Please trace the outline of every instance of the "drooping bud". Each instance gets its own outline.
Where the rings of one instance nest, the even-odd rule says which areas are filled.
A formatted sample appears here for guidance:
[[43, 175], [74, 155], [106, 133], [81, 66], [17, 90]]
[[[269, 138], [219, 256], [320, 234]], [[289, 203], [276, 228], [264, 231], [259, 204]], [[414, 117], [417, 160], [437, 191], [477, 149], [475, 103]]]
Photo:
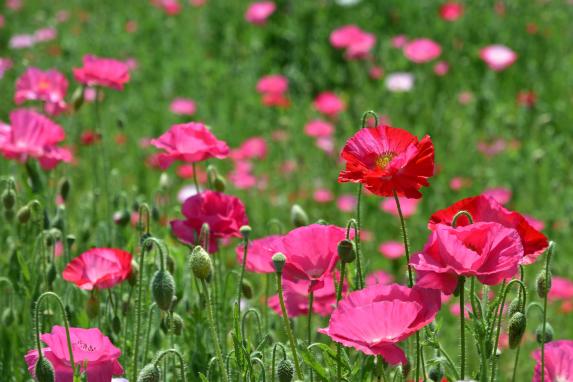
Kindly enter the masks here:
[[95, 293], [92, 293], [86, 303], [86, 312], [89, 318], [93, 320], [94, 319], [98, 317], [100, 306], [99, 301]]
[[164, 191], [168, 189], [169, 188], [171, 184], [171, 180], [166, 172], [165, 172], [160, 175], [159, 184], [160, 189]]
[[244, 279], [241, 287], [243, 296], [247, 299], [251, 299], [253, 296], [253, 287], [251, 283], [248, 280]]
[[226, 188], [226, 180], [221, 175], [217, 174], [217, 175], [213, 181], [213, 186], [215, 191], [220, 192], [224, 192]]
[[526, 317], [522, 312], [517, 312], [510, 318], [509, 325], [509, 345], [512, 350], [519, 346], [520, 343], [526, 328]]
[[166, 311], [170, 309], [175, 291], [175, 282], [173, 276], [167, 270], [163, 269], [156, 272], [153, 276], [151, 286], [153, 299], [161, 310]]
[[277, 374], [278, 376], [279, 382], [291, 382], [295, 372], [294, 365], [289, 359], [284, 359], [279, 362], [277, 370]]
[[143, 367], [139, 373], [138, 377], [137, 378], [137, 382], [159, 382], [161, 378], [161, 373], [159, 368], [152, 363], [150, 363]]
[[63, 201], [66, 202], [68, 198], [70, 190], [70, 182], [68, 178], [65, 177], [60, 179], [58, 186], [58, 192]]
[[172, 324], [173, 332], [176, 336], [180, 336], [183, 332], [184, 324], [182, 317], [178, 314], [173, 312], [172, 317]]
[[291, 213], [290, 215], [292, 224], [296, 227], [300, 227], [305, 226], [309, 224], [309, 219], [306, 213], [303, 208], [299, 205], [298, 204], [294, 204], [291, 209]]
[[57, 276], [57, 270], [55, 265], [52, 261], [49, 266], [47, 272], [46, 278], [48, 285], [52, 285], [55, 280]]
[[550, 270], [542, 269], [538, 275], [536, 279], [536, 289], [537, 293], [540, 298], [545, 298], [551, 288], [552, 282], [552, 275]]
[[16, 200], [16, 196], [15, 192], [12, 188], [8, 188], [3, 191], [2, 196], [2, 201], [3, 205], [6, 210], [12, 210], [15, 205]]
[[508, 308], [508, 309], [507, 313], [508, 317], [512, 317], [515, 313], [520, 312], [524, 313], [523, 312], [521, 301], [520, 297], [515, 297], [511, 302]]
[[65, 239], [66, 239], [66, 244], [67, 242], [68, 247], [72, 247], [74, 244], [76, 240], [76, 236], [71, 234], [67, 235]]
[[122, 226], [126, 226], [130, 221], [131, 217], [128, 210], [126, 209], [122, 209], [124, 210], [119, 210], [115, 212], [114, 211], [113, 218], [114, 221], [117, 225]]
[[212, 270], [212, 262], [210, 257], [203, 247], [199, 246], [195, 246], [190, 256], [190, 266], [192, 271], [195, 276], [200, 279], [207, 280], [211, 274]]
[[240, 230], [239, 230], [244, 240], [248, 240], [250, 236], [251, 231], [252, 231], [251, 227], [247, 225], [244, 225], [240, 227]]
[[[554, 336], [554, 331], [552, 327], [549, 323], [550, 322], [546, 322], [545, 335], [544, 337], [543, 334], [543, 324], [539, 324], [536, 329], [535, 334], [536, 332], [536, 340], [539, 344], [550, 342], [553, 340]], [[545, 336], [545, 340], [544, 342], [544, 338]]]
[[436, 382], [440, 382], [444, 376], [445, 372], [444, 368], [442, 364], [443, 363], [438, 362], [430, 367], [428, 374], [429, 377], [431, 381]]
[[27, 224], [29, 220], [31, 215], [31, 211], [29, 207], [29, 206], [26, 205], [19, 209], [17, 213], [17, 219], [20, 224]]
[[280, 252], [276, 252], [272, 257], [272, 261], [274, 265], [275, 269], [277, 273], [282, 273], [282, 271], [285, 265], [287, 260], [286, 256], [282, 253]]
[[338, 255], [342, 262], [347, 263], [352, 263], [356, 257], [355, 246], [354, 242], [348, 239], [344, 239], [339, 242], [337, 247]]
[[55, 371], [53, 366], [46, 357], [41, 356], [38, 359], [35, 366], [35, 375], [38, 382], [55, 382]]

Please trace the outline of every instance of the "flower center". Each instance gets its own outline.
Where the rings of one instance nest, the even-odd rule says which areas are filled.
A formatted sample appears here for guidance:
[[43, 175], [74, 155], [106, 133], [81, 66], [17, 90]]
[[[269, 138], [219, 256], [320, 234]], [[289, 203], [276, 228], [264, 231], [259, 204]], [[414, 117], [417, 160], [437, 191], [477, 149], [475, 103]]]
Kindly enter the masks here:
[[90, 344], [87, 344], [80, 340], [76, 340], [78, 341], [74, 344], [83, 351], [88, 352], [92, 352], [96, 350], [96, 347]]
[[385, 152], [376, 159], [376, 166], [380, 169], [384, 170], [389, 165], [392, 160], [396, 155], [395, 153], [391, 152]]
[[50, 83], [47, 81], [43, 80], [39, 82], [38, 85], [39, 90], [48, 90], [50, 87]]

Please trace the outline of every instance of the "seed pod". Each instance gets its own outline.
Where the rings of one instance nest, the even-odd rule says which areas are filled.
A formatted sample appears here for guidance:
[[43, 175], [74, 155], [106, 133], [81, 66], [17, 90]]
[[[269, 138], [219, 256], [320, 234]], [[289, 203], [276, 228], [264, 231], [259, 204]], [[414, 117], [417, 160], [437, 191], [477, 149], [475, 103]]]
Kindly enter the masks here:
[[279, 382], [291, 382], [295, 371], [293, 363], [288, 359], [284, 359], [279, 362], [277, 370], [277, 374], [278, 376]]
[[337, 249], [338, 255], [342, 262], [347, 263], [351, 263], [355, 260], [356, 256], [355, 245], [353, 241], [346, 239], [342, 239], [338, 244]]
[[286, 256], [282, 253], [280, 252], [276, 252], [272, 257], [272, 261], [274, 265], [275, 269], [277, 273], [282, 273], [282, 271], [285, 265], [287, 260]]
[[213, 186], [215, 191], [220, 192], [224, 192], [226, 188], [226, 181], [222, 176], [218, 174], [215, 178], [213, 182]]
[[93, 320], [94, 319], [98, 317], [100, 306], [99, 301], [96, 296], [95, 294], [92, 294], [86, 303], [86, 312], [89, 318]]
[[437, 363], [437, 364], [432, 365], [429, 370], [428, 375], [431, 381], [436, 382], [440, 382], [442, 379], [445, 373], [444, 367], [441, 363]]
[[159, 270], [153, 276], [151, 285], [152, 293], [153, 298], [159, 308], [164, 311], [168, 311], [171, 306], [173, 297], [175, 293], [175, 282], [173, 276], [166, 270]]
[[294, 204], [291, 209], [291, 220], [292, 224], [296, 227], [300, 227], [305, 226], [309, 224], [309, 219], [306, 213], [303, 208], [299, 205], [298, 204]]
[[7, 327], [11, 325], [16, 319], [16, 316], [14, 311], [12, 308], [8, 307], [3, 311], [2, 316], [2, 324]]
[[44, 357], [42, 356], [38, 358], [35, 367], [35, 375], [38, 382], [55, 382], [55, 371], [52, 364]]
[[28, 206], [24, 206], [18, 210], [17, 215], [17, 219], [20, 224], [25, 224], [29, 221], [31, 214], [30, 208]]
[[[553, 340], [554, 336], [554, 331], [551, 325], [547, 322], [546, 325], [545, 335], [544, 337], [543, 335], [543, 324], [539, 324], [536, 329], [535, 334], [536, 332], [536, 340], [539, 344], [550, 342]], [[545, 341], [543, 341], [544, 338], [545, 337]]]
[[253, 287], [251, 283], [248, 280], [244, 279], [241, 287], [243, 296], [247, 299], [251, 299], [253, 296]]
[[208, 280], [208, 279], [212, 272], [212, 262], [210, 257], [203, 247], [199, 246], [195, 246], [191, 254], [190, 259], [190, 266], [193, 273], [198, 279]]
[[536, 289], [537, 293], [540, 298], [545, 298], [551, 288], [552, 282], [552, 275], [550, 269], [547, 273], [545, 269], [543, 269], [538, 275], [536, 279]]
[[526, 316], [520, 312], [516, 312], [511, 318], [509, 322], [509, 345], [512, 350], [519, 346], [520, 343], [526, 328]]
[[15, 204], [16, 200], [16, 196], [15, 191], [11, 188], [7, 189], [5, 189], [2, 194], [2, 202], [6, 210], [12, 210]]
[[137, 382], [159, 382], [161, 378], [161, 376], [160, 369], [152, 363], [150, 363], [143, 367], [140, 372], [137, 378]]
[[116, 315], [115, 314], [112, 320], [112, 329], [114, 333], [119, 334], [121, 333], [121, 322], [120, 318]]

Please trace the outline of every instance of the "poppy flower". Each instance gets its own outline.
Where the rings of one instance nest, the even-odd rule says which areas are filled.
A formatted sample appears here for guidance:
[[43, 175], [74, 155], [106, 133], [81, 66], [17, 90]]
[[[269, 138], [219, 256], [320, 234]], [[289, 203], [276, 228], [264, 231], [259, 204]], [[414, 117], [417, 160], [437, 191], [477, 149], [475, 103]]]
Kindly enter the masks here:
[[430, 39], [424, 38], [412, 40], [406, 43], [403, 49], [403, 52], [406, 58], [412, 62], [417, 63], [424, 63], [432, 60], [440, 56], [441, 52], [441, 48], [439, 44]]
[[331, 123], [318, 119], [316, 119], [311, 121], [304, 126], [304, 133], [309, 136], [317, 138], [322, 137], [331, 137], [334, 132], [334, 127]]
[[448, 62], [444, 61], [440, 61], [436, 63], [433, 68], [434, 73], [439, 76], [443, 76], [447, 74], [450, 68]]
[[119, 284], [125, 280], [130, 276], [132, 269], [131, 263], [132, 257], [130, 253], [121, 249], [111, 248], [93, 248], [83, 253], [68, 263], [62, 274], [63, 279], [73, 283], [81, 289], [87, 290], [111, 288]]
[[21, 104], [27, 100], [40, 100], [46, 102], [46, 109], [51, 111], [51, 114], [56, 114], [66, 109], [66, 104], [64, 98], [68, 88], [68, 82], [64, 75], [58, 71], [53, 69], [43, 71], [37, 68], [32, 67], [27, 69], [25, 73], [16, 81], [16, 87], [14, 101], [17, 105]]
[[345, 55], [347, 59], [357, 59], [366, 57], [370, 51], [374, 46], [376, 42], [376, 38], [373, 34], [365, 32], [355, 25], [347, 25], [334, 30], [330, 35], [330, 42], [333, 47], [339, 49], [345, 49]]
[[334, 197], [331, 191], [325, 188], [319, 188], [314, 191], [313, 196], [314, 201], [318, 203], [327, 203], [333, 200], [335, 198]]
[[[399, 197], [399, 202], [404, 219], [412, 216], [416, 213], [418, 205], [420, 201], [419, 199], [412, 199], [403, 197]], [[380, 207], [383, 211], [390, 214], [398, 217], [399, 215], [398, 209], [394, 198], [386, 198], [381, 202]]]
[[182, 115], [191, 115], [195, 114], [196, 110], [196, 105], [194, 101], [190, 99], [182, 98], [175, 98], [170, 105], [170, 111], [175, 114]]
[[[80, 367], [81, 372], [86, 374], [87, 378], [90, 382], [111, 382], [113, 375], [122, 375], [124, 371], [119, 361], [121, 350], [114, 346], [109, 339], [97, 327], [88, 329], [69, 327], [73, 356], [76, 367]], [[52, 326], [52, 332], [41, 334], [40, 338], [47, 346], [42, 349], [43, 356], [54, 366], [55, 376], [55, 382], [73, 382], [73, 371], [71, 366], [67, 342], [66, 331], [64, 326]], [[30, 350], [24, 357], [31, 375], [35, 376], [35, 368], [38, 357], [38, 350]]]
[[71, 162], [72, 158], [72, 153], [67, 149], [56, 145], [65, 139], [65, 132], [61, 127], [46, 117], [30, 109], [18, 109], [10, 112], [10, 125], [4, 125], [0, 130], [0, 151], [6, 158], [18, 160], [24, 162], [30, 157], [38, 159], [41, 166], [45, 169], [51, 169], [57, 165], [60, 161]]
[[117, 90], [123, 90], [124, 86], [130, 79], [129, 66], [125, 63], [118, 60], [107, 58], [101, 58], [91, 55], [86, 55], [83, 59], [83, 67], [73, 69], [73, 73], [76, 80], [80, 83], [89, 86], [99, 86], [108, 87]]
[[489, 67], [491, 69], [495, 71], [501, 71], [507, 68], [513, 64], [517, 59], [517, 54], [509, 48], [505, 46], [501, 45], [490, 45], [480, 50], [480, 57]]
[[348, 194], [343, 194], [337, 198], [336, 203], [338, 209], [343, 212], [351, 212], [355, 211], [357, 204], [357, 199], [354, 195]]
[[393, 276], [383, 271], [376, 271], [366, 276], [365, 283], [367, 287], [376, 285], [380, 284], [383, 285], [387, 285], [392, 283], [394, 279]]
[[441, 18], [446, 21], [452, 22], [457, 20], [463, 16], [464, 9], [463, 4], [449, 1], [440, 6], [439, 13]]
[[240, 147], [231, 151], [230, 157], [235, 160], [263, 159], [265, 159], [267, 152], [267, 144], [265, 139], [261, 137], [252, 137], [247, 139], [242, 143]]
[[181, 220], [173, 220], [170, 222], [173, 233], [180, 241], [190, 244], [195, 244], [203, 224], [208, 223], [210, 231], [210, 236], [209, 251], [212, 253], [218, 250], [217, 239], [237, 237], [242, 237], [239, 230], [241, 226], [248, 224], [248, 221], [243, 203], [237, 197], [213, 191], [208, 190], [192, 196], [185, 200], [181, 209], [185, 219]]
[[573, 299], [573, 281], [562, 277], [554, 276], [553, 275], [551, 284], [551, 288], [548, 294], [548, 299], [553, 301], [554, 300], [566, 300]]
[[340, 302], [336, 310], [332, 313], [328, 328], [319, 329], [320, 333], [327, 335], [334, 341], [356, 349], [368, 355], [380, 355], [390, 364], [406, 364], [407, 360], [404, 351], [396, 345], [433, 321], [441, 305], [440, 292], [418, 287], [409, 288], [396, 284], [384, 285], [378, 284], [361, 290], [350, 293]]
[[261, 94], [282, 94], [288, 91], [288, 80], [285, 76], [279, 75], [268, 75], [260, 78], [256, 86], [257, 92]]
[[229, 147], [225, 142], [217, 139], [204, 124], [192, 122], [190, 123], [173, 125], [170, 129], [158, 138], [150, 140], [150, 143], [157, 148], [164, 150], [158, 157], [160, 167], [165, 170], [176, 160], [190, 163], [202, 161], [211, 158], [223, 159], [227, 157], [229, 153]]
[[379, 248], [379, 252], [385, 257], [389, 259], [397, 259], [405, 255], [405, 251], [403, 243], [395, 241], [387, 241], [380, 244]]
[[248, 161], [244, 161], [235, 161], [235, 167], [233, 171], [229, 173], [228, 178], [231, 183], [238, 189], [246, 189], [254, 187], [257, 183], [257, 179], [252, 172], [252, 163]]
[[[260, 273], [275, 273], [275, 268], [272, 261], [272, 257], [275, 253], [284, 251], [280, 235], [272, 235], [250, 241], [247, 250], [247, 256], [246, 269], [251, 272]], [[244, 250], [244, 245], [240, 244], [235, 250], [237, 257], [237, 262], [242, 265]]]
[[422, 186], [430, 186], [427, 179], [434, 174], [434, 147], [428, 135], [421, 140], [405, 130], [384, 125], [376, 127], [361, 129], [347, 141], [340, 156], [346, 161], [346, 169], [340, 172], [338, 182], [347, 182], [362, 183], [368, 191], [381, 196], [393, 196], [394, 192], [401, 196], [416, 199], [422, 196], [419, 190]]
[[541, 351], [538, 349], [533, 352], [532, 356], [536, 362], [534, 375], [532, 381], [533, 382], [547, 382], [552, 381], [559, 382], [563, 381], [564, 382], [573, 381], [573, 340], [558, 340], [556, 341], [552, 341], [545, 344], [544, 365], [545, 369], [544, 376], [544, 380], [541, 379]]
[[[524, 257], [520, 263], [524, 265], [531, 264], [545, 251], [549, 244], [547, 238], [540, 232], [534, 229], [527, 221], [525, 217], [518, 213], [507, 209], [501, 205], [492, 198], [484, 195], [480, 195], [463, 199], [457, 202], [445, 209], [435, 212], [430, 218], [428, 225], [429, 230], [435, 230], [438, 224], [445, 224], [450, 225], [455, 214], [462, 210], [469, 212], [472, 216], [474, 222], [497, 222], [505, 227], [515, 229], [519, 235], [524, 249]], [[466, 226], [469, 222], [465, 216], [461, 216], [457, 221], [457, 226]]]
[[487, 222], [478, 222], [473, 224], [454, 228], [450, 226], [440, 224], [435, 226], [422, 252], [414, 254], [411, 259], [410, 264], [416, 271], [417, 275], [416, 285], [426, 288], [437, 289], [446, 294], [450, 294], [454, 292], [460, 276], [475, 276], [484, 285], [496, 285], [515, 275], [524, 252], [518, 232], [514, 229], [505, 227], [499, 223]]
[[259, 25], [264, 25], [269, 17], [275, 12], [276, 6], [274, 2], [270, 1], [263, 1], [251, 3], [245, 13], [245, 20], [252, 24]]
[[325, 115], [330, 117], [334, 117], [345, 109], [345, 105], [343, 101], [335, 94], [331, 92], [321, 92], [315, 99], [313, 103], [314, 108], [319, 112]]
[[178, 0], [152, 0], [151, 3], [156, 7], [163, 10], [167, 15], [172, 16], [176, 15], [180, 13], [182, 9], [182, 7]]
[[489, 196], [491, 197], [500, 204], [503, 205], [507, 204], [511, 199], [512, 195], [512, 191], [509, 189], [501, 187], [497, 187], [499, 188], [489, 188], [483, 191], [483, 195]]
[[13, 66], [13, 62], [11, 59], [7, 58], [1, 58], [0, 56], [0, 79], [2, 79], [3, 78], [6, 71], [10, 70]]
[[345, 238], [345, 229], [331, 225], [312, 224], [310, 225], [297, 228], [284, 235], [281, 240], [284, 254], [286, 255], [287, 261], [283, 270], [283, 277], [287, 280], [295, 281], [300, 280], [309, 281], [309, 292], [323, 287], [325, 278], [332, 272], [338, 260], [337, 246], [340, 241]]
[[399, 93], [404, 92], [409, 92], [413, 88], [414, 84], [414, 77], [411, 73], [401, 72], [397, 72], [395, 73], [391, 73], [386, 77], [385, 81], [385, 85], [387, 89], [391, 92], [395, 92]]

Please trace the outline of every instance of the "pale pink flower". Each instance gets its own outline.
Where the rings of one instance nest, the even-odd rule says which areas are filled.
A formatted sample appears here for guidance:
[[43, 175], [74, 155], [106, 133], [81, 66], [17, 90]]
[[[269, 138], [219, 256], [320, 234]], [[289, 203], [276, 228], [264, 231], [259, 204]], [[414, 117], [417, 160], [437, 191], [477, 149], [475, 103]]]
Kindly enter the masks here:
[[330, 35], [330, 42], [332, 46], [338, 49], [345, 49], [346, 58], [353, 59], [363, 58], [367, 56], [375, 44], [376, 42], [376, 38], [373, 34], [365, 32], [355, 25], [347, 25], [334, 30]]
[[43, 29], [36, 30], [34, 33], [34, 38], [35, 42], [45, 42], [53, 40], [57, 37], [57, 31], [53, 28], [41, 28]]
[[304, 130], [305, 134], [311, 137], [331, 137], [334, 131], [334, 127], [331, 123], [318, 119], [316, 119], [311, 121], [305, 125]]
[[331, 191], [327, 189], [323, 188], [319, 188], [314, 191], [313, 195], [313, 199], [318, 203], [326, 203], [331, 201], [335, 198], [334, 197]]
[[405, 252], [403, 243], [395, 241], [387, 241], [380, 244], [379, 248], [379, 252], [385, 257], [389, 259], [396, 259], [404, 256]]
[[409, 92], [413, 88], [414, 84], [414, 77], [411, 73], [401, 72], [390, 73], [386, 78], [385, 83], [386, 88], [391, 92]]
[[[414, 199], [403, 197], [399, 197], [400, 206], [402, 211], [404, 218], [410, 217], [416, 213], [417, 207], [421, 199]], [[394, 198], [385, 198], [380, 204], [380, 208], [385, 212], [395, 216], [399, 216], [397, 206]]]
[[445, 61], [440, 61], [435, 64], [433, 69], [435, 74], [439, 76], [443, 76], [447, 74], [449, 70], [449, 64]]
[[14, 35], [10, 38], [9, 43], [9, 47], [13, 49], [20, 49], [32, 47], [35, 43], [35, 39], [33, 35], [25, 34], [17, 34], [19, 35]]
[[403, 48], [408, 41], [406, 36], [402, 35], [396, 35], [398, 36], [394, 36], [391, 41], [393, 47], [399, 49]]
[[406, 58], [411, 61], [415, 63], [423, 63], [431, 61], [435, 59], [440, 56], [441, 52], [441, 46], [434, 41], [430, 39], [424, 38], [409, 41], [403, 48], [403, 52]]
[[6, 71], [10, 70], [13, 66], [13, 63], [11, 59], [7, 58], [0, 58], [0, 79], [2, 79]]
[[480, 50], [480, 57], [492, 70], [497, 71], [501, 71], [507, 68], [513, 64], [517, 59], [517, 55], [514, 51], [507, 47], [502, 45], [490, 45]]
[[184, 98], [175, 98], [170, 105], [170, 111], [175, 114], [182, 115], [193, 115], [196, 111], [196, 105], [194, 101], [190, 99]]
[[339, 210], [343, 212], [351, 212], [355, 211], [357, 203], [357, 200], [355, 196], [350, 194], [345, 194], [338, 197], [336, 203]]
[[511, 199], [512, 195], [512, 191], [509, 189], [501, 187], [497, 188], [488, 188], [481, 194], [486, 195], [491, 197], [500, 204], [503, 205], [507, 204]]

